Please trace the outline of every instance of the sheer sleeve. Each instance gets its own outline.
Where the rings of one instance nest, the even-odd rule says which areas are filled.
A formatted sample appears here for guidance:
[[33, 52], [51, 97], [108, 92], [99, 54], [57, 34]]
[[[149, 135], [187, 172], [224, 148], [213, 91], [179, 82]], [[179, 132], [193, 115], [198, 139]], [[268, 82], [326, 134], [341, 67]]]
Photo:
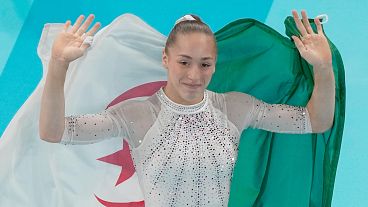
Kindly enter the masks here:
[[69, 116], [65, 117], [65, 126], [64, 133], [60, 142], [62, 144], [90, 144], [98, 142], [108, 138], [117, 137], [127, 137], [127, 128], [124, 120], [117, 112], [117, 106], [113, 106], [105, 110], [100, 113], [92, 114], [88, 114], [73, 116]]
[[225, 94], [226, 107], [229, 119], [233, 121], [240, 131], [248, 127], [261, 129], [279, 133], [293, 133], [297, 134], [312, 133], [312, 130], [309, 115], [306, 107], [286, 105], [284, 104], [268, 104], [250, 95], [238, 92], [230, 92]]

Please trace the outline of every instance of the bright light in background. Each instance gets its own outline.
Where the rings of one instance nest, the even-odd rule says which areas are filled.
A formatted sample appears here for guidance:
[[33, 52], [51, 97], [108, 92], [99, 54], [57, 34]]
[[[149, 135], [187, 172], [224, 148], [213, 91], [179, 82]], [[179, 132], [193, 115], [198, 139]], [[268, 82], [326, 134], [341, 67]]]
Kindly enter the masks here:
[[19, 33], [26, 18], [30, 8], [34, 0], [13, 0], [15, 1], [7, 0], [0, 0], [0, 29], [1, 27], [0, 34], [0, 75], [1, 75], [7, 60], [13, 47], [15, 43]]

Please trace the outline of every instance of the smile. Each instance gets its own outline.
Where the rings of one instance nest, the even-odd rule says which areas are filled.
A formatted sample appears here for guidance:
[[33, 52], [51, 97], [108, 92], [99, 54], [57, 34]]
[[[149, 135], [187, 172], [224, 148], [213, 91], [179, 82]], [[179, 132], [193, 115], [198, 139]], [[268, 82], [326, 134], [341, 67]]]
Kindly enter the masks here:
[[201, 86], [200, 84], [189, 84], [183, 83], [184, 85], [192, 89], [195, 89]]

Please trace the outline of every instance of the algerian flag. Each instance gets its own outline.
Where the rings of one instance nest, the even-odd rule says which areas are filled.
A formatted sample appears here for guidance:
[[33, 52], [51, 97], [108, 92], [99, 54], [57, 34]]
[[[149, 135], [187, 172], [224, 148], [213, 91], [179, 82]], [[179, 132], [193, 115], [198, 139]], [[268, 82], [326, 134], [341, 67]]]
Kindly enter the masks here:
[[[241, 137], [239, 153], [233, 176], [229, 206], [234, 207], [256, 206], [299, 207], [309, 206], [318, 207], [331, 205], [332, 196], [343, 131], [345, 108], [345, 85], [343, 64], [337, 48], [329, 41], [332, 53], [334, 71], [336, 83], [336, 96], [335, 117], [333, 127], [328, 131], [322, 134], [293, 135], [272, 133], [260, 130], [249, 129], [244, 131]], [[260, 22], [250, 19], [241, 19], [227, 25], [216, 33], [219, 49], [219, 56], [215, 74], [208, 88], [214, 91], [223, 92], [235, 90], [251, 94], [269, 103], [284, 103], [292, 105], [305, 106], [310, 98], [313, 88], [313, 77], [312, 68], [306, 61], [302, 59], [293, 42], [266, 25]], [[299, 34], [292, 16], [285, 19], [286, 33], [289, 37]], [[310, 23], [316, 32], [314, 21], [310, 18]]]
[[[42, 33], [38, 49], [38, 53], [43, 64], [44, 74], [38, 86], [13, 118], [0, 140], [0, 206], [143, 206], [143, 198], [130, 158], [128, 145], [119, 138], [114, 138], [91, 145], [64, 146], [45, 142], [39, 139], [38, 126], [40, 101], [46, 75], [51, 45], [55, 36], [62, 28], [63, 24], [46, 24]], [[230, 206], [321, 206], [322, 202], [326, 205], [330, 205], [343, 128], [345, 92], [343, 67], [337, 49], [332, 45], [335, 75], [337, 83], [335, 123], [332, 130], [321, 135], [281, 135], [258, 130], [246, 130], [242, 136], [238, 161], [235, 169], [230, 197]], [[109, 25], [98, 32], [91, 47], [85, 56], [75, 61], [70, 65], [65, 83], [66, 115], [73, 115], [100, 112], [109, 106], [131, 98], [143, 98], [150, 95], [166, 82], [166, 74], [161, 64], [161, 54], [166, 37], [134, 15], [126, 14], [117, 18]], [[246, 92], [271, 103], [285, 103], [305, 106], [313, 87], [311, 68], [300, 57], [292, 42], [261, 23], [251, 19], [243, 19], [231, 23], [216, 33], [219, 49], [218, 64], [209, 89], [221, 92], [233, 90]], [[296, 34], [296, 27], [288, 20], [287, 30]]]
[[[45, 81], [52, 42], [56, 36], [63, 28], [63, 24], [45, 24], [38, 48], [38, 53], [43, 65], [43, 77], [35, 90], [13, 118], [0, 140], [0, 206], [31, 206], [38, 207], [47, 206], [74, 207], [89, 206], [142, 206], [143, 197], [131, 161], [128, 145], [123, 145], [122, 138], [114, 138], [91, 145], [67, 145], [47, 143], [39, 138], [38, 127], [41, 96]], [[91, 113], [97, 113], [109, 106], [125, 99], [148, 96], [166, 79], [166, 72], [161, 63], [161, 56], [166, 37], [151, 27], [134, 15], [126, 14], [117, 18], [110, 24], [97, 33], [87, 54], [71, 64], [68, 70], [65, 85], [65, 112], [67, 116], [72, 115]]]

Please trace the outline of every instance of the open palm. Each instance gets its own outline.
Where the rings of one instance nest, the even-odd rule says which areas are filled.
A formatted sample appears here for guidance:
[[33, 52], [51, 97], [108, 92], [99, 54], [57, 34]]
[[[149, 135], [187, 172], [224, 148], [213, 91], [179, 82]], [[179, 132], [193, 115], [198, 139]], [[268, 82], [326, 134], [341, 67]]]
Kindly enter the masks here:
[[54, 41], [52, 48], [52, 58], [69, 63], [82, 56], [87, 48], [91, 45], [87, 44], [83, 44], [83, 42], [87, 36], [92, 36], [96, 33], [100, 26], [100, 24], [98, 21], [87, 33], [86, 31], [90, 25], [94, 18], [94, 15], [90, 14], [84, 23], [82, 24], [84, 17], [83, 15], [80, 15], [70, 30], [67, 30], [71, 24], [69, 20], [64, 24], [64, 28], [58, 35]]
[[317, 33], [314, 32], [308, 20], [306, 12], [302, 10], [302, 21], [300, 20], [297, 12], [293, 9], [292, 13], [297, 27], [301, 35], [301, 37], [292, 36], [296, 46], [302, 57], [310, 64], [314, 66], [323, 66], [332, 64], [332, 60], [331, 53], [328, 41], [323, 32], [321, 24], [319, 18], [315, 18], [314, 21], [317, 27]]

